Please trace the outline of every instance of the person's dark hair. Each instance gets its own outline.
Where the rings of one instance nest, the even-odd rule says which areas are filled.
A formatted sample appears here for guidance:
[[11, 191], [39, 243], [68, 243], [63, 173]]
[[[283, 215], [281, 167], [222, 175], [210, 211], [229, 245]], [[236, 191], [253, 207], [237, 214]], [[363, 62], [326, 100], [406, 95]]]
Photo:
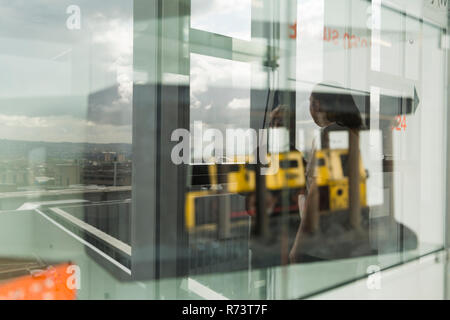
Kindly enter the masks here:
[[340, 126], [352, 129], [362, 129], [362, 124], [363, 126], [361, 115], [351, 94], [346, 92], [346, 90], [342, 88], [337, 89], [337, 87], [322, 83], [315, 86], [311, 94], [314, 100], [318, 100], [320, 104], [320, 110], [325, 113], [327, 118], [330, 122], [334, 122]]

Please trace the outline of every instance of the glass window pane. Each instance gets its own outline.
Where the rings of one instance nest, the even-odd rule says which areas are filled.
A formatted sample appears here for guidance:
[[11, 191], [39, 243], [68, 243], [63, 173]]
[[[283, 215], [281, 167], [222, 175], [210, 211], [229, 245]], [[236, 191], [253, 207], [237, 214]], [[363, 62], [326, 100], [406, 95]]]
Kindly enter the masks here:
[[[288, 299], [341, 296], [363, 298], [414, 298], [444, 297], [444, 260], [447, 236], [448, 124], [448, 8], [443, 1], [319, 0], [213, 0], [116, 0], [0, 1], [0, 229], [0, 297], [29, 298], [36, 286], [53, 271], [75, 276], [67, 292], [45, 292], [37, 299]], [[378, 283], [369, 282], [381, 272], [393, 281]], [[364, 281], [364, 285], [353, 287], [355, 280]]]

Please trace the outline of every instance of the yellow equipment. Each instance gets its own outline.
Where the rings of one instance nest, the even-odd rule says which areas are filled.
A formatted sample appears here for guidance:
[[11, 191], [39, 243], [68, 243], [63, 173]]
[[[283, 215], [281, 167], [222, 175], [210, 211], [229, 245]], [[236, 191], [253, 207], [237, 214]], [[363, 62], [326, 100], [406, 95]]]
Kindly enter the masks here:
[[[348, 197], [349, 193], [348, 182], [348, 149], [334, 149], [332, 150], [326, 150], [318, 151], [317, 153], [323, 156], [324, 161], [321, 163], [324, 165], [316, 167], [317, 183], [319, 187], [324, 187], [328, 189], [329, 201], [327, 211], [332, 211], [348, 209], [349, 202]], [[367, 175], [360, 157], [359, 169], [360, 183], [360, 200], [361, 206], [366, 207], [366, 185]]]
[[[189, 231], [196, 226], [196, 208], [195, 203], [198, 198], [217, 195], [221, 185], [221, 194], [226, 193], [247, 195], [255, 191], [256, 180], [252, 157], [241, 157], [233, 164], [208, 164], [209, 188], [198, 191], [191, 191], [186, 194], [185, 215], [186, 226]], [[327, 212], [348, 209], [348, 149], [324, 149], [315, 151], [315, 175], [316, 183], [320, 191], [320, 210]], [[265, 177], [267, 191], [274, 192], [283, 190], [300, 191], [306, 187], [305, 171], [302, 152], [297, 151], [292, 151], [276, 155], [268, 155], [269, 162], [268, 173]], [[360, 196], [361, 206], [366, 207], [366, 186], [367, 174], [360, 157]]]

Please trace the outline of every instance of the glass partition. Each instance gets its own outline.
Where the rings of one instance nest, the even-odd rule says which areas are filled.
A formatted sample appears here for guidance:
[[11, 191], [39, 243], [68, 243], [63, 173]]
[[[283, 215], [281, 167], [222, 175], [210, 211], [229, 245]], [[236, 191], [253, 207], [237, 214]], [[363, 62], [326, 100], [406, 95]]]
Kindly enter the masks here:
[[301, 299], [445, 249], [447, 197], [448, 14], [446, 4], [432, 1], [300, 0], [205, 1], [199, 0], [36, 1], [32, 4], [0, 0], [0, 66], [3, 71], [0, 77], [0, 243], [0, 298], [26, 297], [2, 292], [2, 286], [14, 284], [18, 277], [35, 279], [36, 272], [57, 272], [62, 265], [71, 284], [64, 298], [95, 299]]

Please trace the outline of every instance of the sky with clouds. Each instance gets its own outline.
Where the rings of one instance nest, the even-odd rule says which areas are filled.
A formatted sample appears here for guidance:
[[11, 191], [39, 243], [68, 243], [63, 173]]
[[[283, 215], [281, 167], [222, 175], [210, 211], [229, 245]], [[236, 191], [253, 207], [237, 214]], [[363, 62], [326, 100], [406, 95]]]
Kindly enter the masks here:
[[194, 28], [199, 29], [249, 41], [251, 38], [251, 10], [252, 4], [251, 0], [229, 0], [225, 1], [209, 0], [191, 0], [191, 27]]
[[[0, 0], [0, 100], [0, 139], [81, 142], [131, 142], [133, 29], [133, 0], [109, 0], [107, 6], [103, 0], [14, 0]], [[201, 58], [193, 56], [191, 76], [193, 118], [212, 122], [217, 119], [217, 125], [234, 122], [239, 127], [248, 127], [250, 70], [247, 64], [205, 57]], [[192, 26], [209, 31], [248, 40], [250, 36], [250, 0], [214, 1], [192, 0]], [[81, 11], [81, 30], [68, 30], [66, 23], [71, 14], [66, 12], [70, 5], [77, 5]], [[235, 90], [224, 90], [231, 81]], [[202, 112], [210, 108], [209, 113]]]
[[[109, 0], [105, 6], [105, 0], [0, 0], [0, 103], [0, 139], [59, 142], [132, 143], [133, 52], [133, 0]], [[200, 121], [208, 126], [223, 130], [227, 128], [248, 128], [250, 124], [250, 79], [260, 77], [265, 84], [266, 71], [257, 74], [250, 64], [198, 54], [191, 54], [190, 77], [191, 101], [191, 122]], [[244, 40], [250, 40], [251, 28], [252, 6], [257, 10], [260, 0], [191, 0], [191, 27]], [[70, 5], [77, 5], [81, 11], [81, 30], [69, 30], [65, 24], [70, 16], [66, 11]]]
[[[133, 9], [132, 0], [108, 0], [108, 6], [101, 0], [18, 0], [12, 1], [0, 0], [0, 93], [0, 139], [26, 140], [31, 141], [86, 142], [131, 142], [133, 27]], [[81, 10], [81, 30], [69, 30], [66, 25], [66, 20], [72, 15], [65, 12], [70, 5], [77, 5]]]

